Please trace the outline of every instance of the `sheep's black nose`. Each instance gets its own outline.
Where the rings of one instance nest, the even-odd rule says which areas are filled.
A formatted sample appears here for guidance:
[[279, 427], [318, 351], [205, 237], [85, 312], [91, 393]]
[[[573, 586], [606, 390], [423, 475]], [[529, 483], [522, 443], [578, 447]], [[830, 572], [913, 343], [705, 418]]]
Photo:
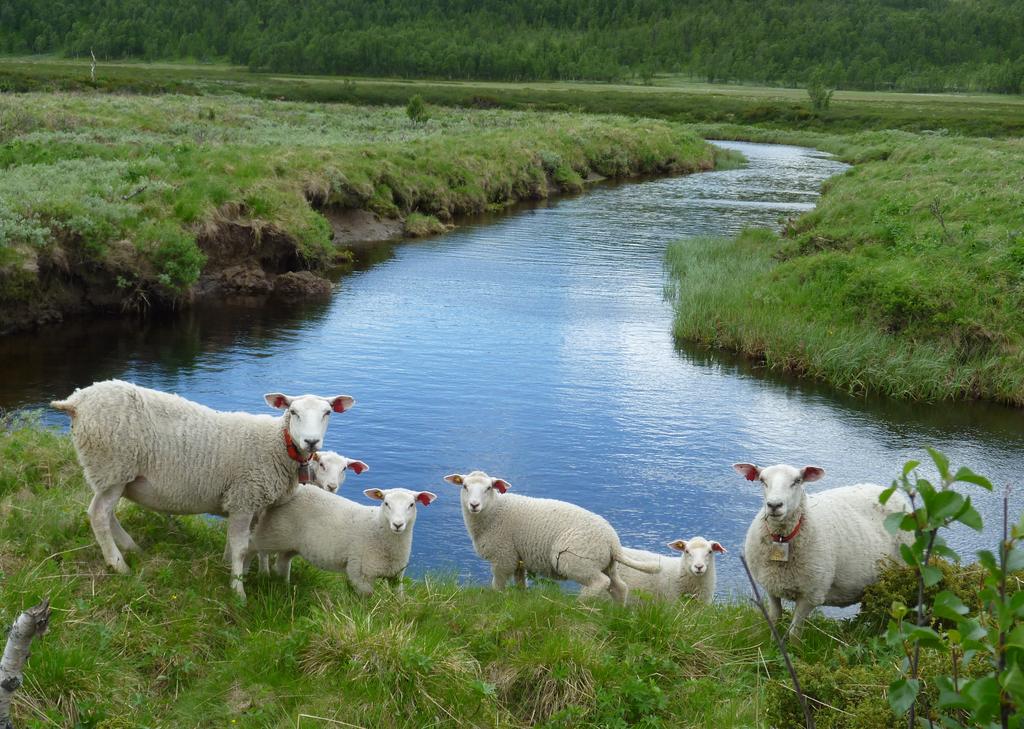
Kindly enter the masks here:
[[773, 512], [778, 510], [782, 508], [784, 502], [767, 502], [766, 504], [769, 510]]
[[304, 439], [308, 450], [312, 451], [316, 450], [316, 448], [319, 443], [319, 439]]

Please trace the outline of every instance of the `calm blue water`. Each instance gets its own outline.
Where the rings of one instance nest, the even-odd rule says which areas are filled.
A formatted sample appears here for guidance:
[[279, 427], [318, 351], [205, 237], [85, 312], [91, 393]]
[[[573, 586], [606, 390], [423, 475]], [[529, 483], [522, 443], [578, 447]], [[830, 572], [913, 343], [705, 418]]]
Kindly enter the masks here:
[[[700, 534], [720, 541], [731, 550], [719, 566], [720, 593], [743, 588], [738, 556], [747, 524], [760, 505], [760, 490], [733, 473], [732, 462], [818, 464], [828, 471], [821, 488], [859, 481], [887, 482], [928, 443], [1004, 485], [1017, 477], [1024, 434], [1020, 411], [964, 404], [936, 407], [844, 398], [824, 389], [765, 375], [739, 360], [678, 348], [671, 335], [672, 309], [664, 299], [663, 255], [667, 242], [683, 236], [732, 233], [746, 226], [772, 226], [813, 206], [821, 183], [845, 167], [813, 150], [794, 147], [723, 143], [744, 152], [752, 163], [745, 169], [593, 189], [586, 194], [462, 228], [437, 239], [376, 249], [363, 269], [341, 279], [330, 303], [283, 312], [256, 306], [198, 309], [169, 320], [140, 324], [93, 321], [0, 340], [0, 407], [35, 406], [96, 380], [114, 376], [184, 395], [215, 408], [264, 411], [263, 392], [350, 394], [358, 400], [354, 410], [332, 418], [326, 445], [370, 464], [370, 472], [349, 478], [343, 492], [362, 501], [362, 488], [399, 486], [433, 490], [442, 497], [418, 516], [410, 574], [453, 569], [469, 580], [486, 581], [489, 569], [473, 552], [461, 518], [457, 489], [441, 480], [444, 474], [478, 468], [507, 479], [519, 493], [567, 499], [605, 515], [627, 545], [660, 551], [672, 539]], [[996, 500], [982, 498], [983, 515], [996, 514]], [[958, 535], [960, 546], [980, 545], [977, 536]]]

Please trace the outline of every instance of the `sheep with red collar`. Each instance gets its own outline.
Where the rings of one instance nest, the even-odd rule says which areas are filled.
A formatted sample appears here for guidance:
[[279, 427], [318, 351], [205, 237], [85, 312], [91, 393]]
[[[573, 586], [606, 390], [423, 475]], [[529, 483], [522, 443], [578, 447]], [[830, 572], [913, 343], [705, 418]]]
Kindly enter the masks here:
[[903, 532], [893, 536], [884, 528], [884, 520], [890, 514], [909, 510], [909, 503], [898, 491], [883, 505], [878, 499], [884, 487], [863, 483], [807, 495], [803, 485], [823, 478], [824, 469], [814, 466], [799, 468], [783, 464], [763, 468], [747, 463], [737, 463], [732, 467], [748, 480], [763, 484], [764, 505], [748, 528], [745, 544], [745, 556], [752, 574], [768, 594], [768, 614], [773, 624], [781, 616], [781, 599], [796, 601], [789, 633], [797, 636], [804, 620], [815, 607], [822, 605], [844, 607], [860, 602], [866, 588], [878, 580], [882, 563], [899, 558], [899, 545], [906, 539]]
[[364, 490], [365, 496], [382, 502], [376, 506], [366, 506], [332, 494], [312, 485], [300, 485], [292, 498], [268, 509], [259, 519], [253, 531], [252, 552], [278, 554], [274, 570], [288, 582], [291, 562], [297, 554], [321, 569], [345, 573], [355, 590], [361, 594], [372, 594], [375, 579], [386, 578], [399, 586], [409, 561], [418, 503], [427, 507], [436, 497], [434, 493], [401, 488]]
[[622, 552], [637, 561], [656, 562], [661, 565], [661, 571], [650, 575], [623, 565], [619, 571], [619, 576], [628, 586], [630, 591], [642, 590], [662, 600], [673, 601], [685, 595], [709, 604], [713, 601], [716, 585], [715, 554], [728, 551], [718, 542], [697, 536], [687, 540], [678, 539], [669, 543], [668, 547], [682, 553], [681, 557], [668, 557], [644, 550], [623, 547]]
[[466, 475], [452, 474], [445, 477], [448, 482], [461, 487], [461, 502], [464, 521], [477, 554], [491, 563], [494, 589], [502, 590], [513, 575], [520, 586], [524, 586], [527, 571], [553, 579], [574, 581], [582, 585], [581, 598], [609, 595], [620, 603], [625, 602], [629, 587], [617, 576], [616, 565], [621, 564], [650, 573], [660, 571], [659, 563], [633, 559], [624, 554], [616, 531], [603, 517], [564, 501], [509, 494], [510, 484], [503, 479], [493, 478], [481, 471], [474, 471]]
[[78, 389], [65, 400], [51, 402], [51, 406], [70, 415], [72, 440], [81, 466], [94, 495], [88, 509], [91, 526], [108, 566], [125, 575], [130, 571], [121, 551], [139, 549], [117, 520], [115, 506], [122, 496], [152, 510], [176, 514], [226, 514], [232, 585], [241, 599], [246, 598], [241, 575], [254, 516], [295, 489], [300, 479], [309, 480], [309, 459], [322, 443], [331, 413], [347, 411], [355, 402], [350, 396], [290, 396], [275, 392], [264, 396], [269, 406], [286, 411], [278, 417], [237, 412], [220, 412], [175, 395], [112, 379]]

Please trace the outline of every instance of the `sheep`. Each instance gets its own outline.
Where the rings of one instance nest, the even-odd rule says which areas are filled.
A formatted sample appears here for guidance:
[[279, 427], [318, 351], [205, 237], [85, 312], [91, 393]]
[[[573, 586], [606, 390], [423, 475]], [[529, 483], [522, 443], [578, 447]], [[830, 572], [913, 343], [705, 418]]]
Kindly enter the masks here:
[[437, 498], [434, 493], [401, 488], [364, 490], [365, 495], [382, 503], [376, 506], [365, 506], [309, 485], [301, 485], [291, 499], [268, 509], [258, 521], [253, 533], [250, 553], [276, 552], [275, 572], [289, 582], [291, 560], [298, 554], [317, 567], [331, 571], [344, 571], [355, 590], [364, 596], [372, 593], [375, 578], [387, 578], [401, 589], [401, 583], [410, 555], [417, 503], [427, 506]]
[[502, 590], [514, 574], [518, 586], [525, 586], [526, 571], [550, 578], [575, 581], [582, 586], [581, 599], [609, 594], [620, 603], [625, 603], [628, 589], [616, 573], [616, 562], [649, 573], [660, 571], [658, 563], [634, 559], [623, 553], [617, 533], [603, 517], [564, 501], [505, 494], [512, 487], [506, 480], [491, 477], [482, 471], [474, 471], [466, 475], [452, 474], [445, 477], [445, 481], [461, 487], [461, 505], [465, 523], [477, 554], [492, 564], [492, 588]]
[[310, 460], [316, 465], [311, 471], [312, 483], [321, 488], [331, 493], [337, 493], [345, 480], [348, 470], [352, 470], [356, 475], [360, 475], [369, 468], [365, 462], [348, 458], [332, 451], [318, 451], [313, 453]]
[[50, 406], [71, 415], [73, 444], [86, 479], [95, 494], [87, 510], [93, 531], [107, 564], [118, 573], [130, 573], [121, 551], [139, 550], [137, 546], [115, 517], [116, 502], [123, 496], [147, 508], [165, 513], [226, 515], [231, 563], [231, 583], [240, 600], [245, 601], [242, 568], [254, 515], [294, 490], [299, 480], [309, 480], [309, 459], [322, 443], [331, 412], [344, 412], [353, 406], [354, 399], [346, 395], [327, 397], [308, 395], [294, 397], [276, 392], [264, 396], [269, 406], [286, 411], [278, 417], [217, 411], [174, 395], [113, 379], [78, 389], [64, 401], [53, 401]]
[[881, 561], [897, 558], [905, 536], [891, 534], [883, 527], [886, 515], [907, 511], [909, 506], [905, 497], [895, 492], [884, 506], [879, 500], [882, 486], [864, 483], [829, 490], [808, 496], [802, 485], [820, 480], [825, 470], [814, 465], [801, 468], [780, 464], [762, 469], [753, 464], [737, 462], [733, 468], [750, 481], [758, 480], [764, 485], [764, 505], [753, 520], [746, 535], [745, 556], [753, 576], [765, 589], [768, 595], [767, 615], [774, 624], [781, 616], [781, 598], [796, 601], [789, 635], [798, 636], [803, 622], [810, 612], [819, 605], [846, 607], [861, 601], [864, 590], [878, 580]]
[[[316, 451], [310, 457], [310, 468], [311, 483], [331, 493], [336, 493], [346, 479], [347, 471], [352, 470], [357, 476], [370, 468], [367, 464], [359, 460], [351, 459], [332, 451]], [[270, 553], [262, 551], [259, 555], [259, 571], [263, 574], [269, 574], [269, 561]], [[230, 544], [225, 545], [224, 560], [230, 564]], [[261, 512], [254, 516], [253, 525], [259, 520]]]
[[687, 540], [678, 539], [669, 543], [668, 547], [682, 553], [682, 557], [667, 557], [644, 550], [623, 548], [623, 552], [635, 560], [659, 561], [662, 572], [652, 575], [627, 567], [622, 568], [619, 574], [631, 592], [638, 589], [643, 590], [658, 598], [674, 602], [684, 594], [709, 604], [713, 601], [716, 585], [715, 554], [728, 552], [720, 543], [698, 536]]

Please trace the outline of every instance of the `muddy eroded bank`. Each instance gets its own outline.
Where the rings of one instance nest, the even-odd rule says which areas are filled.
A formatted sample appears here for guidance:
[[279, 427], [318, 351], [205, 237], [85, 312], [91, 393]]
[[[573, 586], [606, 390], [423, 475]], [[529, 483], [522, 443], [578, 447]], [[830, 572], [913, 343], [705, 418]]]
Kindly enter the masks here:
[[331, 291], [323, 271], [350, 260], [348, 245], [444, 232], [459, 218], [580, 189], [592, 179], [681, 174], [710, 169], [716, 165], [716, 149], [678, 125], [648, 120], [530, 112], [433, 110], [428, 122], [410, 122], [403, 110], [200, 97], [104, 97], [75, 94], [0, 95], [0, 329], [0, 333], [24, 329], [86, 313], [136, 314], [184, 306], [202, 298], [229, 296], [321, 297]]

